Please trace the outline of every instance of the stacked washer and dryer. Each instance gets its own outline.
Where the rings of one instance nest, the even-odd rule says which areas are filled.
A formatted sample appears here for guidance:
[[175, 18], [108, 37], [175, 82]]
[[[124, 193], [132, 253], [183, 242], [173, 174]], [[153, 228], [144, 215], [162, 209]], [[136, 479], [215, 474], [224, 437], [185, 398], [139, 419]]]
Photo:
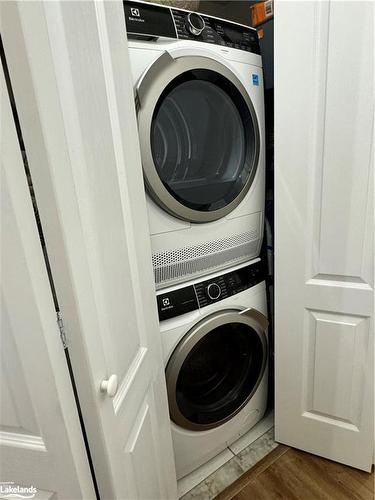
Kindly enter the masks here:
[[268, 379], [268, 354], [266, 293], [262, 263], [259, 257], [263, 234], [265, 193], [264, 103], [262, 65], [257, 34], [254, 29], [224, 20], [179, 9], [141, 2], [125, 1], [124, 6], [137, 111], [142, 162], [147, 196], [153, 264], [159, 313], [172, 433], [178, 478], [183, 477], [225, 449], [260, 420], [266, 410]]

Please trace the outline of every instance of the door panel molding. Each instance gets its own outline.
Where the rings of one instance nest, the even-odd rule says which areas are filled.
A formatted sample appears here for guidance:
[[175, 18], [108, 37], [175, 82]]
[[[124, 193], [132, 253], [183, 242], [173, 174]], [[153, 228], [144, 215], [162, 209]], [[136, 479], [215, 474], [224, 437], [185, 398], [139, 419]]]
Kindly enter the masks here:
[[[372, 284], [372, 273], [365, 272], [371, 262], [371, 256], [365, 250], [365, 227], [370, 208], [371, 171], [373, 126], [373, 108], [367, 104], [367, 96], [371, 95], [372, 69], [371, 51], [366, 50], [369, 33], [369, 19], [361, 32], [361, 36], [350, 46], [345, 39], [348, 26], [345, 22], [340, 24], [342, 15], [349, 17], [355, 12], [355, 6], [348, 4], [341, 6], [326, 1], [316, 6], [316, 29], [314, 55], [315, 90], [313, 96], [315, 111], [311, 126], [311, 174], [309, 180], [312, 185], [312, 241], [316, 242], [311, 258], [311, 277], [335, 275]], [[346, 118], [349, 114], [356, 123], [348, 126]], [[344, 55], [346, 64], [342, 64], [338, 54]], [[361, 137], [351, 136], [355, 128]], [[357, 165], [355, 172], [351, 172], [351, 164]], [[351, 74], [356, 76], [348, 80], [348, 68]], [[340, 196], [335, 196], [339, 185]], [[343, 256], [342, 248], [346, 248]], [[342, 81], [348, 82], [342, 86]], [[345, 87], [350, 87], [350, 93]], [[334, 225], [336, 230], [332, 231]]]
[[47, 449], [43, 440], [42, 437], [33, 435], [22, 434], [13, 432], [1, 431], [0, 434], [0, 444], [6, 446], [25, 448], [36, 451], [47, 452]]
[[312, 310], [307, 310], [305, 340], [306, 344], [304, 348], [307, 357], [305, 365], [305, 404], [303, 410], [318, 419], [320, 414], [327, 418], [352, 424], [358, 429], [361, 414], [360, 409], [363, 396], [364, 378], [363, 367], [369, 340], [369, 318]]

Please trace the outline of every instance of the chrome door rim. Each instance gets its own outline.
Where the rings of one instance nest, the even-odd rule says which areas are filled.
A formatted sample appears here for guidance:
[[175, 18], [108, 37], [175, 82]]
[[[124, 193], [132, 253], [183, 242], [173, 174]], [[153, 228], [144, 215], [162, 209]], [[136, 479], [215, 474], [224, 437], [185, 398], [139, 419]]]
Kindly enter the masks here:
[[[145, 181], [148, 190], [154, 201], [166, 211], [176, 217], [190, 222], [201, 223], [214, 221], [220, 219], [234, 210], [244, 198], [252, 185], [257, 170], [260, 148], [260, 140], [259, 125], [253, 104], [244, 86], [229, 68], [217, 61], [205, 56], [181, 56], [174, 59], [167, 51], [166, 52], [152, 64], [138, 84], [137, 91], [137, 106], [139, 135], [141, 150], [141, 155]], [[251, 172], [245, 184], [237, 197], [225, 206], [217, 210], [204, 212], [189, 208], [175, 199], [165, 187], [158, 174], [153, 160], [151, 144], [151, 125], [155, 108], [162, 93], [169, 83], [181, 74], [194, 69], [206, 69], [214, 71], [226, 78], [237, 88], [246, 103], [253, 122], [255, 139], [255, 153]]]
[[[266, 330], [268, 325], [268, 321], [266, 317], [258, 311], [254, 309], [250, 309], [243, 311], [232, 309], [226, 309], [212, 314], [201, 321], [192, 328], [189, 331], [179, 342], [169, 359], [166, 369], [166, 379], [169, 408], [171, 419], [175, 424], [183, 428], [196, 431], [202, 431], [218, 427], [231, 419], [243, 409], [253, 396], [258, 388], [264, 374], [268, 359]], [[257, 380], [252, 390], [248, 396], [234, 412], [222, 419], [209, 424], [198, 424], [189, 420], [181, 413], [176, 400], [176, 390], [178, 377], [182, 366], [188, 355], [197, 343], [214, 329], [222, 325], [230, 323], [242, 323], [251, 328], [257, 333], [262, 345], [263, 356], [261, 369]]]

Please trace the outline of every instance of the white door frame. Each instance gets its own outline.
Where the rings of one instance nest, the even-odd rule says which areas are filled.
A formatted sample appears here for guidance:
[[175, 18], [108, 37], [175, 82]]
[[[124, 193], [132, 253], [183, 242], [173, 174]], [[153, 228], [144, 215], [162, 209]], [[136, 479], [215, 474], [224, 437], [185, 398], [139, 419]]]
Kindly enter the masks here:
[[[6, 2], [2, 4], [3, 40], [28, 155], [30, 167], [56, 290], [66, 329], [70, 355], [100, 494], [104, 498], [141, 498], [158, 485], [158, 497], [176, 499], [177, 492], [152, 269], [147, 216], [122, 2]], [[129, 360], [120, 376], [120, 389], [113, 400], [100, 393], [100, 383], [111, 375], [119, 354]], [[123, 308], [126, 312], [128, 303], [133, 304], [133, 317], [127, 321], [117, 289], [124, 292]], [[116, 346], [124, 342], [121, 333], [128, 339], [129, 353], [116, 352]], [[145, 448], [145, 441], [154, 444], [154, 450]]]

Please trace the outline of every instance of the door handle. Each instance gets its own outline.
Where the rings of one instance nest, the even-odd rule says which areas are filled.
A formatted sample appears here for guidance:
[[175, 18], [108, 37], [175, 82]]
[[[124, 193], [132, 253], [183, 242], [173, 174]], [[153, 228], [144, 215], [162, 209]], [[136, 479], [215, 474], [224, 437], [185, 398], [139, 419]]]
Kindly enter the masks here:
[[[155, 62], [151, 64], [149, 68], [143, 74], [138, 82], [136, 90], [136, 101], [139, 107], [141, 107], [150, 86], [150, 85], [155, 78], [161, 72], [170, 64], [174, 61], [174, 59], [171, 54], [166, 50]], [[161, 93], [164, 88], [159, 92]]]
[[265, 331], [267, 328], [269, 324], [268, 320], [262, 313], [255, 309], [251, 308], [248, 308], [240, 312], [240, 314], [243, 314], [248, 316], [258, 322], [263, 330]]
[[100, 391], [107, 394], [110, 398], [114, 397], [117, 391], [118, 387], [118, 379], [117, 375], [113, 374], [109, 377], [109, 378], [102, 381], [100, 385]]

